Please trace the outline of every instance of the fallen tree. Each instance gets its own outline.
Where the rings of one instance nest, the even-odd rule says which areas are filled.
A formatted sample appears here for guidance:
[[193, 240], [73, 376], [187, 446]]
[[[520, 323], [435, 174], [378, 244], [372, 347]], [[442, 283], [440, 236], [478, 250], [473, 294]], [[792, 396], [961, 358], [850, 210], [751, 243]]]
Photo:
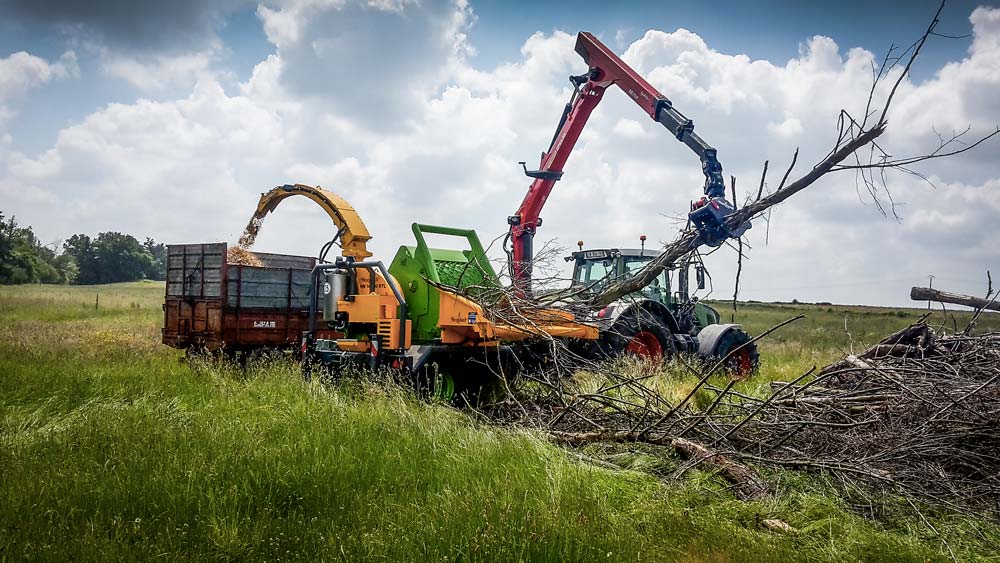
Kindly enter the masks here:
[[988, 299], [942, 291], [931, 288], [917, 287], [912, 287], [910, 294], [911, 300], [918, 301], [933, 301], [961, 305], [977, 309], [985, 310], [1000, 311], [1000, 304], [995, 297]]
[[[910, 73], [911, 68], [929, 37], [934, 35], [944, 3], [942, 2], [923, 35], [912, 45], [896, 57], [891, 48], [874, 78], [863, 116], [858, 120], [845, 109], [840, 112], [837, 138], [830, 152], [805, 174], [792, 182], [786, 183], [799, 157], [797, 150], [777, 190], [769, 194], [763, 194], [767, 168], [765, 163], [760, 185], [755, 199], [729, 216], [725, 226], [732, 232], [740, 226], [805, 189], [830, 172], [853, 170], [872, 196], [879, 208], [884, 210], [878, 196], [880, 190], [889, 193], [885, 183], [885, 172], [894, 170], [927, 178], [910, 168], [914, 164], [928, 160], [952, 156], [969, 150], [1000, 133], [1000, 127], [967, 145], [961, 138], [969, 129], [941, 141], [938, 147], [928, 154], [901, 158], [894, 157], [876, 141], [888, 128], [887, 116], [898, 88]], [[611, 284], [589, 299], [590, 306], [600, 308], [647, 286], [662, 272], [697, 250], [701, 244], [695, 231], [689, 226], [646, 267], [635, 274]], [[905, 59], [905, 63], [894, 81], [880, 109], [875, 109], [877, 89]], [[952, 150], [957, 143], [962, 146]]]

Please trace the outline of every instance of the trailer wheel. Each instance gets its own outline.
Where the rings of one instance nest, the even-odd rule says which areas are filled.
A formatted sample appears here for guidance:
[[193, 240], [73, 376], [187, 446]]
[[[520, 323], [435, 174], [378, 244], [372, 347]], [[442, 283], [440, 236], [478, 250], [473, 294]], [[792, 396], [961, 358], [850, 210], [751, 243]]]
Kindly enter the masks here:
[[615, 323], [611, 328], [602, 335], [599, 344], [599, 350], [603, 356], [610, 357], [629, 355], [653, 359], [663, 359], [672, 356], [675, 352], [674, 341], [669, 329], [658, 319], [648, 313], [641, 311], [636, 315], [629, 315]]

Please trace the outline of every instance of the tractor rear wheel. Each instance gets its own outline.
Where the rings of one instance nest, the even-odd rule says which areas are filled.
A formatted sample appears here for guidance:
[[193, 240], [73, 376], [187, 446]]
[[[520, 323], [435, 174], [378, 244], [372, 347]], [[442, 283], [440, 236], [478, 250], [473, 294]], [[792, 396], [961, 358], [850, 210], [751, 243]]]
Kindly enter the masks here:
[[674, 341], [670, 331], [661, 321], [648, 313], [640, 312], [636, 315], [629, 315], [619, 320], [607, 331], [601, 337], [599, 343], [599, 350], [602, 356], [613, 357], [628, 355], [652, 359], [662, 359], [670, 357], [675, 353]]

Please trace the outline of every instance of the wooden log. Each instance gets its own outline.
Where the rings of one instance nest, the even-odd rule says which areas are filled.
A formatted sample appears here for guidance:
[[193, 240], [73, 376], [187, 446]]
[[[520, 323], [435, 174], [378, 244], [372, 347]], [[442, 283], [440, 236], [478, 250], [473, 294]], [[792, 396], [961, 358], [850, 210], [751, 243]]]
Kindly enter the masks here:
[[796, 534], [800, 531], [785, 522], [779, 519], [766, 519], [762, 521], [764, 527], [772, 531], [787, 534]]
[[769, 490], [763, 479], [752, 469], [698, 443], [682, 438], [659, 435], [652, 435], [631, 431], [601, 431], [577, 433], [558, 431], [548, 431], [549, 436], [562, 443], [576, 446], [598, 442], [639, 442], [672, 447], [684, 458], [692, 460], [695, 465], [703, 463], [715, 468], [724, 479], [733, 484], [735, 495], [742, 500], [753, 500], [763, 498], [769, 494]]
[[994, 311], [1000, 311], [1000, 302], [995, 297], [992, 299], [985, 299], [977, 297], [941, 291], [932, 288], [916, 287], [911, 287], [910, 298], [915, 301], [935, 301], [960, 305], [978, 309], [984, 309]]
[[670, 443], [682, 456], [694, 460], [698, 463], [705, 463], [717, 469], [722, 477], [734, 485], [734, 493], [742, 500], [753, 500], [763, 498], [768, 495], [768, 487], [761, 477], [753, 470], [748, 467], [712, 450], [701, 444], [681, 438], [674, 438]]
[[671, 437], [660, 435], [645, 435], [637, 431], [615, 431], [611, 430], [587, 432], [568, 432], [552, 430], [547, 433], [554, 439], [565, 444], [577, 446], [598, 442], [642, 442], [657, 445], [671, 445]]

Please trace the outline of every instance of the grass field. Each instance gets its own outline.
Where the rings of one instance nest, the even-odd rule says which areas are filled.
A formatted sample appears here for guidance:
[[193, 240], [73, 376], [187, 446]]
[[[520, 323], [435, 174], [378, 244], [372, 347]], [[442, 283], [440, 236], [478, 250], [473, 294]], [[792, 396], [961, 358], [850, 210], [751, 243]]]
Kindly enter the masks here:
[[[293, 362], [277, 360], [251, 365], [245, 373], [223, 365], [186, 363], [181, 353], [158, 344], [163, 285], [140, 283], [95, 287], [0, 287], [0, 560], [64, 560], [551, 561], [919, 561], [958, 560], [1000, 561], [1000, 526], [979, 520], [926, 512], [933, 529], [914, 516], [888, 511], [878, 522], [861, 518], [817, 479], [790, 473], [776, 476], [783, 494], [771, 502], [737, 502], [714, 476], [694, 471], [683, 482], [661, 481], [648, 473], [597, 468], [529, 432], [488, 427], [449, 407], [417, 402], [400, 390], [356, 381], [333, 387], [303, 383]], [[919, 317], [920, 312], [847, 307], [753, 305], [742, 308], [739, 318], [754, 334], [803, 311], [807, 317], [762, 342], [763, 370], [748, 386], [786, 379], [869, 343]], [[760, 522], [778, 517], [800, 531], [789, 535], [766, 531]], [[995, 314], [983, 326], [1000, 327]]]

